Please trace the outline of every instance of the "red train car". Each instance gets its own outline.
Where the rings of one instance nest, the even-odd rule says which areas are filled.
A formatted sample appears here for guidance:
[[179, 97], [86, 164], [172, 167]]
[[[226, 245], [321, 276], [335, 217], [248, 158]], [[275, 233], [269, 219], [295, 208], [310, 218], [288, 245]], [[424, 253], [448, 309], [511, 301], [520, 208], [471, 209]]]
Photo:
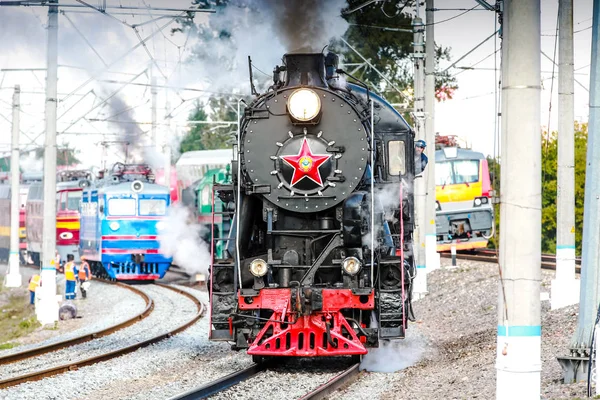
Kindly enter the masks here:
[[[11, 200], [11, 186], [8, 184], [0, 185], [0, 260], [7, 261], [10, 253], [10, 222]], [[25, 222], [26, 218], [25, 205], [29, 186], [20, 185], [19, 195], [19, 230], [18, 232], [19, 240], [20, 263], [24, 263], [26, 260], [26, 253], [27, 249], [26, 244], [26, 229]]]
[[[61, 262], [65, 261], [68, 254], [72, 254], [76, 261], [80, 261], [78, 248], [79, 240], [80, 219], [79, 208], [83, 187], [87, 186], [91, 180], [91, 174], [86, 171], [61, 171], [57, 177], [57, 182], [56, 200], [57, 204], [56, 213], [56, 248], [60, 254]], [[43, 183], [32, 184], [27, 198], [26, 213], [27, 250], [34, 264], [40, 265], [42, 246], [43, 216]]]
[[[170, 176], [170, 190], [171, 204], [177, 203], [181, 196], [181, 185], [179, 181], [178, 182], [176, 167], [171, 165]], [[161, 185], [165, 185], [164, 173], [164, 169], [156, 169], [155, 174], [155, 183]]]

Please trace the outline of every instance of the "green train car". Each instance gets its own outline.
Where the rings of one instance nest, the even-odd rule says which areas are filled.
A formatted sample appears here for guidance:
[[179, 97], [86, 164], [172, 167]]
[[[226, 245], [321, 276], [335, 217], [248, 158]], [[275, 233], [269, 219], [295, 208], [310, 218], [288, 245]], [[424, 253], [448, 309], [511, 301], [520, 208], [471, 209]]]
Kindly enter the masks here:
[[[195, 200], [195, 205], [194, 210], [197, 216], [198, 222], [205, 228], [202, 232], [202, 239], [211, 244], [213, 234], [215, 238], [229, 237], [231, 228], [231, 219], [232, 215], [225, 212], [234, 210], [227, 210], [228, 205], [221, 201], [214, 190], [214, 185], [226, 185], [231, 184], [230, 164], [224, 168], [217, 168], [207, 170], [202, 178], [194, 184]], [[223, 250], [228, 246], [226, 241], [218, 240], [214, 246], [215, 258], [224, 258]], [[214, 216], [212, 207], [214, 197]]]

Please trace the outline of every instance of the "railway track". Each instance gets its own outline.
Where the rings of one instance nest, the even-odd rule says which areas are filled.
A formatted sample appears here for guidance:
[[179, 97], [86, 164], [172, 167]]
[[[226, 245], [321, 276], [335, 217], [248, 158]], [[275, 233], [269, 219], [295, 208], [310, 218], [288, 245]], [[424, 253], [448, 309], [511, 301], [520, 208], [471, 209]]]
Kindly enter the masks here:
[[[458, 251], [455, 258], [459, 259], [483, 262], [488, 262], [497, 263], [498, 260], [496, 251], [492, 250], [482, 250], [475, 253], [459, 253]], [[556, 270], [556, 256], [552, 254], [542, 254], [541, 261], [541, 269]], [[581, 258], [577, 256], [576, 261], [576, 273], [581, 273]], [[446, 258], [451, 258], [451, 253], [440, 253], [440, 256]]]
[[[196, 306], [198, 311], [192, 319], [174, 329], [151, 338], [122, 348], [89, 358], [79, 360], [54, 367], [0, 380], [0, 389], [2, 389], [28, 382], [42, 379], [70, 371], [76, 370], [82, 367], [91, 365], [127, 354], [139, 349], [159, 342], [183, 331], [198, 321], [204, 313], [205, 309], [204, 305], [194, 296], [182, 290], [165, 284], [155, 283], [157, 285], [180, 294], [192, 300]], [[24, 354], [27, 356], [10, 361], [18, 361], [52, 351], [59, 350], [56, 348], [36, 354]], [[72, 346], [74, 339], [70, 339], [67, 344]], [[95, 340], [98, 336], [82, 341]], [[31, 351], [39, 351], [39, 349], [32, 349]], [[63, 343], [61, 348], [66, 347]], [[153, 304], [150, 298], [150, 304]], [[54, 345], [59, 345], [62, 343], [58, 343]]]
[[[204, 385], [171, 398], [170, 400], [187, 400], [204, 399], [214, 395], [257, 375], [273, 365], [271, 362], [264, 362], [259, 364], [254, 364], [244, 369], [240, 370]], [[320, 400], [342, 387], [347, 385], [352, 381], [358, 377], [360, 363], [356, 363], [337, 374], [325, 383], [300, 398], [300, 400]]]
[[152, 313], [155, 304], [149, 296], [135, 287], [117, 282], [112, 282], [101, 279], [95, 278], [95, 280], [119, 286], [129, 290], [137, 294], [143, 298], [146, 304], [145, 309], [136, 315], [120, 323], [95, 332], [43, 346], [37, 347], [24, 351], [14, 353], [3, 356], [0, 356], [0, 365], [3, 365], [24, 360], [28, 358], [39, 356], [45, 354], [78, 344], [83, 343], [109, 335], [115, 332], [130, 326], [142, 320]]

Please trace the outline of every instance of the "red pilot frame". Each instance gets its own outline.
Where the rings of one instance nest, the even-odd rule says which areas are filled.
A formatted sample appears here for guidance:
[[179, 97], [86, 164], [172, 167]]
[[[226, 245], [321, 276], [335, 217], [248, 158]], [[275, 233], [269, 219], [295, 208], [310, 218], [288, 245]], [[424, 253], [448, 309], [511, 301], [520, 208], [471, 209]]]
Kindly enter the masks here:
[[374, 289], [365, 295], [354, 294], [351, 289], [322, 289], [322, 308], [318, 311], [313, 311], [308, 315], [300, 315], [292, 309], [292, 289], [284, 288], [280, 289], [262, 289], [257, 296], [245, 296], [238, 293], [238, 303], [240, 310], [247, 311], [266, 309], [273, 311], [270, 321], [266, 323], [257, 336], [253, 338], [248, 351], [249, 355], [270, 356], [297, 356], [302, 357], [325, 356], [358, 355], [366, 354], [367, 350], [362, 343], [367, 337], [359, 337], [348, 321], [342, 314], [341, 309], [349, 309], [370, 310], [374, 309]]

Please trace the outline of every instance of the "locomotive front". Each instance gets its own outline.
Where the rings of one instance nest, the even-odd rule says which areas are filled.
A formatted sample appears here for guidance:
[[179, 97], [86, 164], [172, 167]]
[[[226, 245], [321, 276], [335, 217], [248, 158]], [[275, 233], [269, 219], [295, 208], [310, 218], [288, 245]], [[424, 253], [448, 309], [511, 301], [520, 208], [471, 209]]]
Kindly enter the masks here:
[[[233, 341], [236, 349], [247, 349], [252, 356], [326, 356], [367, 354], [366, 346], [376, 346], [381, 337], [403, 337], [407, 314], [409, 278], [404, 279], [406, 268], [413, 268], [403, 262], [402, 209], [399, 178], [390, 193], [397, 197], [388, 222], [373, 202], [381, 192], [386, 164], [384, 152], [372, 151], [371, 141], [385, 143], [371, 128], [373, 117], [369, 93], [361, 95], [334, 77], [337, 56], [305, 53], [284, 55], [284, 66], [275, 68], [273, 88], [247, 107], [240, 122], [239, 156], [233, 165], [233, 185], [216, 187], [217, 195], [236, 213], [231, 234], [225, 238], [212, 238], [228, 242], [227, 252], [214, 260], [211, 269], [211, 339]], [[385, 231], [392, 237], [392, 230], [398, 233], [386, 245], [380, 246], [370, 241]], [[384, 288], [387, 277], [396, 278], [392, 286]]]

